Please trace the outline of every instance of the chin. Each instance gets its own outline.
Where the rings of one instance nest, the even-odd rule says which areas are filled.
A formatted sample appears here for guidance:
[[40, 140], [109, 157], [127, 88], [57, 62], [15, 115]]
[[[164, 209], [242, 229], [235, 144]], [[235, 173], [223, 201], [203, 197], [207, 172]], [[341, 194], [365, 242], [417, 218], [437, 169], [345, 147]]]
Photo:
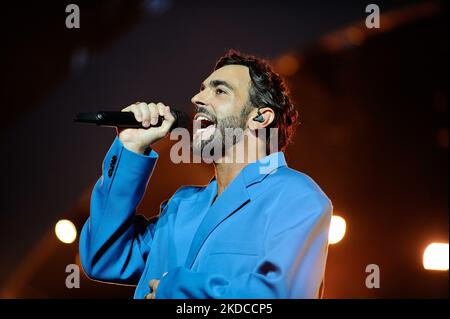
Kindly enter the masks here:
[[199, 138], [197, 139], [194, 138], [192, 144], [192, 150], [194, 155], [201, 157], [202, 161], [210, 163], [210, 162], [219, 160], [222, 156], [224, 146], [220, 138], [215, 137], [206, 141]]

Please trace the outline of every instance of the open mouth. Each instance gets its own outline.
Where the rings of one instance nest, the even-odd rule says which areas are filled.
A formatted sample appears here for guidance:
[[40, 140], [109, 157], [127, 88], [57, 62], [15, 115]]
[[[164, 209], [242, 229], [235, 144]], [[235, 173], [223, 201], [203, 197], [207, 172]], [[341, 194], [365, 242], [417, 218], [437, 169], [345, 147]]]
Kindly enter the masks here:
[[200, 123], [199, 122], [200, 129], [205, 129], [211, 126], [215, 126], [216, 125], [215, 121], [211, 119], [207, 116], [203, 114], [196, 114], [194, 118], [195, 121], [199, 121]]

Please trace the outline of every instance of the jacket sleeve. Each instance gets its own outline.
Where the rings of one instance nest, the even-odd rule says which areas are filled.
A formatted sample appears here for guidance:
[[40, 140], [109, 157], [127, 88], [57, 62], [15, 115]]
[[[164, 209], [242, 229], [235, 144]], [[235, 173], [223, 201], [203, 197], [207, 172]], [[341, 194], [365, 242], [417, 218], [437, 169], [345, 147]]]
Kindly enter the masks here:
[[149, 254], [154, 232], [155, 223], [147, 220], [144, 216], [136, 215], [135, 211], [143, 196], [150, 176], [157, 160], [158, 155], [152, 150], [148, 156], [134, 153], [124, 148], [117, 136], [103, 161], [103, 174], [93, 188], [90, 206], [90, 215], [81, 232], [79, 245], [81, 262], [87, 277], [97, 280], [125, 284], [136, 285], [144, 268], [146, 259]]
[[[195, 272], [184, 267], [177, 267], [161, 278], [156, 294], [156, 298], [224, 298], [228, 299], [241, 298], [249, 299], [256, 298], [320, 298], [320, 290], [324, 275], [326, 259], [328, 250], [328, 234], [331, 217], [332, 207], [331, 202], [323, 195], [319, 193], [311, 193], [299, 198], [286, 200], [285, 212], [277, 217], [277, 221], [270, 225], [266, 238], [264, 254], [252, 272], [244, 273], [235, 278], [226, 278], [221, 274]], [[286, 212], [298, 213], [299, 218], [290, 217]]]

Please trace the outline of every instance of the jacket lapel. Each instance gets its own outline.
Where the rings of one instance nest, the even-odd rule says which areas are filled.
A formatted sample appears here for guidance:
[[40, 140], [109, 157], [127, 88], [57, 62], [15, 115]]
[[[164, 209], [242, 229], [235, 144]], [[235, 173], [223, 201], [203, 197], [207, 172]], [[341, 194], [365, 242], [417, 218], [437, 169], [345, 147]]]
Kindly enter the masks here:
[[[186, 260], [185, 267], [190, 269], [194, 263], [197, 256], [201, 248], [206, 240], [219, 224], [247, 204], [250, 200], [250, 198], [247, 187], [260, 182], [268, 175], [274, 173], [280, 166], [286, 166], [284, 155], [281, 151], [270, 155], [256, 162], [250, 164], [246, 166], [216, 200], [209, 210], [198, 228], [194, 237]], [[217, 194], [212, 194], [212, 199]], [[212, 203], [210, 199], [209, 204]]]
[[200, 225], [194, 237], [186, 260], [185, 267], [191, 268], [203, 244], [210, 234], [219, 224], [242, 207], [248, 203], [250, 199], [246, 187], [245, 182], [242, 175], [238, 175], [232, 182], [216, 200], [207, 213]]

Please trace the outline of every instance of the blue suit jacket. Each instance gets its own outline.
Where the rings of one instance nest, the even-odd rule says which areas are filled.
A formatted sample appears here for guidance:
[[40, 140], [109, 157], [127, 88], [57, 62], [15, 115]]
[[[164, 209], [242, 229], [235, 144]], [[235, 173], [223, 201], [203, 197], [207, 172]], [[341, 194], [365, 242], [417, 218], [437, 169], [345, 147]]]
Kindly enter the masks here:
[[323, 279], [328, 247], [328, 233], [332, 210], [331, 202], [311, 178], [287, 167], [283, 153], [274, 153], [257, 162], [247, 165], [217, 199], [212, 203], [217, 191], [217, 184], [215, 178], [205, 187], [183, 186], [168, 200], [162, 203], [159, 216], [150, 220], [136, 214], [136, 208], [143, 196], [149, 179], [158, 157], [154, 150], [147, 156], [134, 153], [123, 147], [120, 140], [116, 138], [105, 158], [103, 165], [103, 174], [94, 187], [91, 200], [91, 215], [83, 227], [80, 238], [80, 255], [84, 271], [91, 279], [117, 283], [137, 285], [134, 298], [142, 298], [150, 291], [148, 282], [152, 279], [161, 279], [155, 298], [314, 298], [319, 296], [319, 289]]

